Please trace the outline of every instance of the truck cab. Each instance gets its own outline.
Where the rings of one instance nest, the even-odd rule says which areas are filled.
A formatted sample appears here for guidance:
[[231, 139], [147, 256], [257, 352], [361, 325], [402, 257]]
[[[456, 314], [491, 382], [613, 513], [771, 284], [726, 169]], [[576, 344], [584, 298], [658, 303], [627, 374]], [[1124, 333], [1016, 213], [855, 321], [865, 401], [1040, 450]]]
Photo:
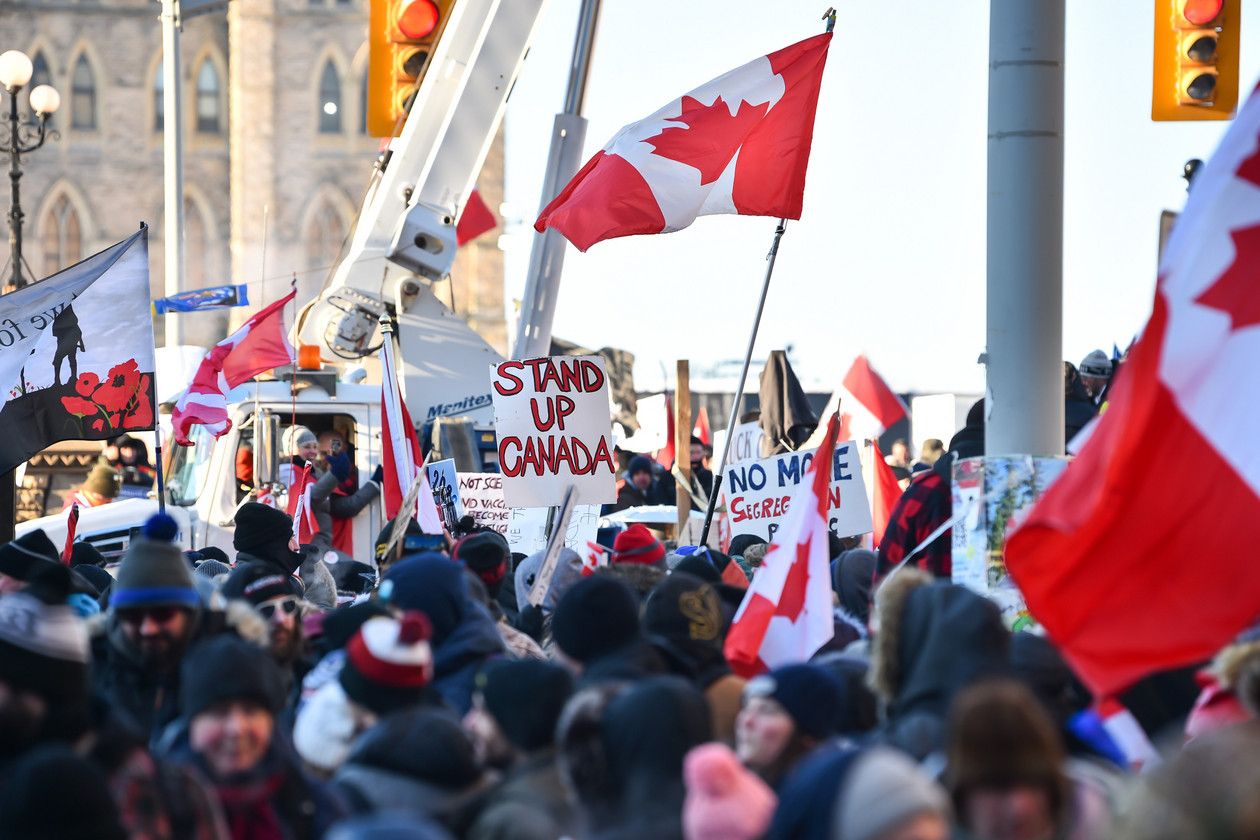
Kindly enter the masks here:
[[[253, 497], [247, 495], [248, 488], [279, 482], [284, 455], [278, 448], [284, 431], [296, 423], [310, 428], [317, 436], [326, 431], [337, 431], [346, 442], [360, 483], [366, 482], [380, 461], [380, 386], [342, 383], [330, 375], [299, 377], [292, 394], [289, 381], [252, 382], [235, 389], [228, 394], [228, 414], [233, 426], [217, 441], [202, 426], [194, 426], [194, 447], [173, 447], [167, 475], [168, 506], [182, 508], [188, 513], [189, 533], [186, 538], [189, 547], [217, 546], [233, 556], [234, 515], [239, 506]], [[383, 523], [379, 499], [363, 509], [353, 521], [353, 557], [366, 561], [372, 557], [375, 537]], [[84, 511], [79, 522], [82, 529], [86, 515], [93, 511]]]

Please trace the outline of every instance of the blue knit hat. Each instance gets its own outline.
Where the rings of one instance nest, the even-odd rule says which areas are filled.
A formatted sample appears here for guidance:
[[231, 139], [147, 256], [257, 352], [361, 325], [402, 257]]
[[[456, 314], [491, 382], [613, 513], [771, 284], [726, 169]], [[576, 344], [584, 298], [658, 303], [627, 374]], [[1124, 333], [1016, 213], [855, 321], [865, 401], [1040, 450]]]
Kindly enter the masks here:
[[146, 522], [142, 535], [131, 542], [119, 566], [110, 597], [111, 610], [121, 610], [147, 607], [168, 606], [196, 609], [201, 602], [187, 562], [180, 548], [173, 541], [178, 533], [178, 524], [166, 514], [157, 514]]
[[751, 680], [745, 688], [745, 696], [767, 697], [776, 701], [793, 719], [798, 729], [819, 741], [834, 733], [836, 721], [839, 717], [840, 708], [844, 702], [844, 688], [837, 678], [828, 671], [816, 665], [802, 663], [783, 666]]

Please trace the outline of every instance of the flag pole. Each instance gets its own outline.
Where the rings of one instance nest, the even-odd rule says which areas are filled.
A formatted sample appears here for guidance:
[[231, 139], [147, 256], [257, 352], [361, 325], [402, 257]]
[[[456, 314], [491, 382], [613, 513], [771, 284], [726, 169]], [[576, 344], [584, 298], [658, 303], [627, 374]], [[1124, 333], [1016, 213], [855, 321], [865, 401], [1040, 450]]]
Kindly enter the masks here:
[[717, 500], [719, 495], [736, 421], [738, 417], [752, 355], [764, 308], [780, 242], [786, 227], [787, 218], [781, 218], [776, 228], [772, 244], [766, 258], [767, 264], [759, 301], [754, 318], [744, 360], [737, 391], [733, 400], [726, 429], [726, 435], [718, 470], [715, 474], [699, 545], [706, 545]]

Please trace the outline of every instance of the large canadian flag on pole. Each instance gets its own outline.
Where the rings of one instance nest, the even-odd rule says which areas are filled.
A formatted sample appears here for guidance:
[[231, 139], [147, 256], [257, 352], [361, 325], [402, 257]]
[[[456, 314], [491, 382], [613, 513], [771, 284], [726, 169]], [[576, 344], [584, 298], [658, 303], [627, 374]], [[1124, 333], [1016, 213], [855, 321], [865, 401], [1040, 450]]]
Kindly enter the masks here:
[[543, 210], [534, 226], [540, 232], [551, 226], [583, 252], [602, 239], [676, 231], [688, 226], [701, 214], [734, 214], [800, 218], [806, 173], [822, 74], [831, 38], [829, 31], [760, 58], [721, 76], [675, 100], [648, 117], [623, 128], [577, 174]]
[[226, 433], [232, 426], [226, 412], [226, 395], [233, 388], [272, 368], [294, 364], [294, 350], [288, 338], [284, 318], [284, 307], [295, 298], [296, 290], [254, 314], [234, 333], [213, 347], [203, 360], [188, 388], [178, 399], [172, 413], [172, 422], [176, 443], [185, 446], [192, 445], [190, 434], [192, 425], [202, 424], [217, 438]]
[[426, 482], [417, 495], [417, 509], [409, 513], [416, 516], [422, 532], [437, 535], [443, 532], [442, 522], [431, 492], [428, 488], [421, 448], [415, 428], [402, 397], [398, 380], [392, 333], [386, 333], [381, 347], [382, 381], [382, 491], [385, 514], [391, 520], [397, 517], [414, 481]]
[[791, 505], [735, 616], [723, 650], [734, 672], [747, 678], [768, 669], [808, 659], [834, 635], [832, 608], [828, 523], [829, 495], [835, 445], [839, 430], [839, 418], [832, 413], [822, 444], [817, 448], [806, 475], [792, 496]]
[[1112, 695], [1152, 671], [1198, 662], [1209, 657], [1260, 614], [1260, 582], [1252, 547], [1260, 520], [1260, 452], [1255, 443], [1256, 416], [1260, 416], [1260, 134], [1260, 99], [1253, 91], [1206, 167], [1199, 173], [1162, 259], [1152, 315], [1115, 383], [1109, 406], [1083, 449], [1008, 540], [1005, 559], [1030, 608], [1089, 687], [1098, 695]]

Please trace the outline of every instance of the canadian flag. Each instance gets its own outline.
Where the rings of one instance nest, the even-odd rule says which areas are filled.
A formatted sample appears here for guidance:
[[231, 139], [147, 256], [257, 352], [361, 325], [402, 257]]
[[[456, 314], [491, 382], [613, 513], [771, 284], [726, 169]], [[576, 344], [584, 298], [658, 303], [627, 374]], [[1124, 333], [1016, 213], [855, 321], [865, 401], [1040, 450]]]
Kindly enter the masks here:
[[1260, 522], [1260, 456], [1255, 445], [1255, 419], [1260, 409], [1260, 190], [1260, 98], [1252, 93], [1196, 181], [1162, 258], [1152, 315], [1113, 387], [1109, 405], [1085, 446], [1006, 542], [1006, 561], [1032, 612], [1096, 696], [1111, 696], [1148, 673], [1205, 660], [1260, 615], [1260, 579], [1250, 547], [1251, 527]]
[[172, 423], [176, 442], [183, 446], [191, 446], [191, 427], [196, 424], [203, 425], [218, 438], [227, 432], [232, 426], [226, 411], [226, 395], [233, 388], [252, 379], [257, 373], [294, 363], [294, 352], [285, 329], [283, 309], [297, 295], [295, 290], [283, 298], [262, 309], [245, 322], [237, 331], [213, 347], [203, 360], [187, 390], [178, 398], [172, 413]]
[[540, 232], [551, 226], [583, 252], [601, 240], [625, 236], [669, 232], [688, 227], [699, 215], [732, 214], [799, 218], [821, 78], [832, 34], [824, 33], [762, 57], [721, 76], [677, 99], [648, 117], [623, 128], [575, 176], [541, 213], [534, 227]]
[[307, 462], [301, 469], [295, 472], [293, 481], [288, 490], [287, 512], [293, 520], [293, 536], [302, 544], [309, 543], [319, 529], [312, 507], [312, 491], [315, 481], [312, 476], [312, 466]]
[[823, 440], [814, 455], [805, 477], [795, 491], [789, 508], [735, 616], [724, 646], [724, 654], [735, 673], [747, 678], [773, 667], [806, 660], [834, 635], [832, 608], [828, 519], [829, 489], [834, 451], [839, 431], [839, 418], [832, 413]]
[[[858, 355], [844, 376], [841, 387], [831, 396], [824, 413], [839, 412], [841, 419], [840, 440], [875, 440], [890, 427], [909, 414], [905, 404], [871, 365], [865, 355]], [[820, 426], [813, 436], [802, 448], [806, 449], [816, 445], [825, 430]]]
[[382, 493], [386, 517], [391, 520], [397, 517], [414, 481], [423, 481], [424, 485], [417, 494], [417, 509], [413, 512], [423, 532], [434, 535], [443, 534], [443, 527], [423, 466], [422, 452], [414, 425], [401, 395], [393, 346], [392, 335], [387, 335], [381, 349], [382, 381]]
[[882, 541], [894, 507], [901, 496], [903, 491], [891, 468], [886, 462], [877, 442], [872, 439], [873, 459], [872, 469], [873, 475], [871, 502], [872, 506], [873, 546], [877, 548]]

